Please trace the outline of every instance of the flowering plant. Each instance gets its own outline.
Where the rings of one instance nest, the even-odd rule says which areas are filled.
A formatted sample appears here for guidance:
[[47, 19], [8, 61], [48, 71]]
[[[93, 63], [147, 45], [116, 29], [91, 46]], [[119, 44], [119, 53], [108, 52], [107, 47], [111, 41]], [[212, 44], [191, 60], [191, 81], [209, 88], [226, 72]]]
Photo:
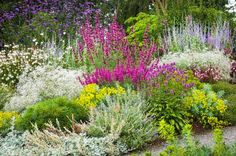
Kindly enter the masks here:
[[51, 37], [53, 32], [58, 41], [63, 38], [69, 38], [69, 35], [64, 35], [69, 32], [71, 38], [71, 35], [75, 36], [77, 28], [77, 26], [81, 24], [87, 16], [92, 16], [101, 11], [96, 8], [92, 2], [88, 2], [84, 1], [84, 3], [80, 1], [74, 0], [36, 0], [38, 1], [30, 0], [24, 0], [9, 6], [9, 9], [1, 8], [0, 15], [0, 30], [3, 37], [0, 41], [8, 44], [13, 42], [18, 44], [22, 43], [31, 45], [33, 37], [35, 37], [38, 39], [43, 39], [39, 34], [43, 32], [47, 35]]
[[19, 118], [19, 114], [16, 112], [6, 112], [0, 111], [0, 134], [3, 133], [5, 133], [6, 132], [9, 127], [10, 129], [11, 123], [11, 119], [14, 118]]
[[[191, 80], [191, 75], [188, 76], [188, 74], [182, 71], [178, 71], [174, 70], [175, 71], [171, 72], [166, 71], [150, 81], [150, 83], [146, 89], [147, 95], [148, 104], [147, 105], [148, 114], [153, 117], [154, 120], [158, 126], [161, 126], [162, 122], [160, 121], [164, 121], [168, 124], [173, 128], [176, 133], [180, 132], [186, 123], [188, 123], [189, 116], [190, 116], [188, 107], [186, 105], [183, 101], [183, 98], [188, 92], [194, 84]], [[165, 131], [160, 130], [161, 135], [164, 135]]]
[[204, 85], [203, 89], [199, 90], [200, 89], [193, 89], [190, 95], [186, 97], [185, 96], [185, 101], [186, 105], [188, 105], [192, 112], [194, 117], [195, 118], [204, 126], [209, 126], [213, 127], [222, 126], [226, 125], [226, 122], [222, 120], [221, 119], [223, 115], [226, 111], [227, 107], [224, 100], [219, 97], [216, 93], [211, 90], [211, 86], [209, 85]]
[[228, 0], [228, 4], [225, 5], [225, 7], [229, 10], [226, 10], [230, 13], [236, 13], [236, 1], [234, 0]]
[[27, 106], [32, 105], [42, 100], [50, 98], [64, 96], [70, 98], [74, 98], [72, 97], [78, 96], [82, 88], [82, 86], [76, 79], [77, 75], [82, 75], [83, 72], [80, 70], [71, 70], [63, 69], [59, 67], [47, 66], [40, 66], [31, 72], [28, 72], [32, 70], [30, 69], [26, 69], [20, 77], [19, 82], [17, 85], [16, 93], [10, 98], [9, 102], [5, 105], [5, 109], [8, 110], [18, 110], [20, 111], [26, 108]]
[[216, 26], [205, 26], [194, 21], [193, 20], [191, 16], [190, 16], [186, 18], [186, 23], [180, 25], [180, 27], [174, 26], [173, 27], [168, 29], [167, 34], [164, 38], [162, 43], [166, 46], [166, 50], [169, 52], [184, 52], [193, 51], [200, 52], [207, 49], [212, 50], [222, 50], [228, 46], [228, 45], [232, 46], [232, 39], [230, 38], [231, 34], [229, 26], [229, 23], [223, 22], [225, 23], [217, 23]]
[[229, 80], [230, 78], [231, 64], [231, 60], [221, 51], [202, 51], [201, 53], [197, 52], [183, 53], [176, 53], [172, 54], [170, 53], [163, 56], [161, 60], [162, 63], [169, 63], [175, 61], [175, 62], [177, 66], [178, 67], [182, 69], [190, 69], [194, 71], [195, 71], [195, 75], [203, 80], [220, 80], [218, 79]]
[[138, 66], [142, 63], [145, 65], [149, 65], [155, 57], [157, 49], [155, 43], [150, 43], [148, 39], [144, 39], [144, 43], [141, 47], [136, 44], [132, 45], [129, 43], [126, 37], [125, 30], [117, 22], [115, 18], [112, 23], [107, 27], [102, 27], [98, 18], [97, 17], [95, 27], [93, 28], [92, 24], [87, 20], [80, 30], [79, 38], [77, 46], [77, 49], [73, 49], [75, 56], [82, 64], [86, 66], [87, 70], [90, 72], [96, 69], [103, 69], [101, 68], [113, 69], [117, 66], [124, 64], [128, 66]]
[[99, 88], [99, 86], [98, 85], [93, 83], [94, 84], [89, 84], [85, 86], [81, 92], [79, 97], [76, 101], [80, 104], [87, 107], [88, 108], [95, 108], [97, 104], [103, 100], [106, 96], [115, 95], [120, 95], [125, 93], [125, 89], [119, 86], [117, 88], [111, 87], [105, 87]]
[[198, 78], [203, 82], [213, 82], [217, 81], [221, 79], [220, 74], [220, 70], [218, 68], [214, 68], [210, 67], [204, 70], [203, 68], [203, 70], [201, 69], [194, 69], [193, 72], [194, 70], [194, 75]]
[[[13, 49], [7, 50], [7, 49], [0, 51], [0, 84], [15, 85], [18, 81], [19, 77], [22, 73], [26, 66], [37, 67], [35, 66], [41, 65], [44, 63], [45, 55], [44, 51], [41, 49], [30, 48], [21, 50], [18, 45], [15, 45], [11, 48]], [[8, 45], [5, 45], [6, 48], [8, 48]]]

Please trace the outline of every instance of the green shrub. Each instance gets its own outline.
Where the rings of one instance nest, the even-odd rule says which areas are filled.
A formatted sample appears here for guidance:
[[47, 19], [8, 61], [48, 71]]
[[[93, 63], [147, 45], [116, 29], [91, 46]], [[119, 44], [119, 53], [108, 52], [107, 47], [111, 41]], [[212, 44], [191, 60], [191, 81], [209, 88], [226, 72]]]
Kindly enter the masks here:
[[175, 130], [177, 133], [181, 131], [184, 125], [188, 122], [188, 117], [191, 115], [187, 112], [189, 108], [183, 102], [183, 96], [187, 93], [188, 89], [187, 89], [183, 86], [182, 82], [185, 81], [183, 78], [176, 74], [176, 75], [168, 79], [165, 79], [165, 77], [159, 76], [158, 81], [160, 85], [157, 89], [154, 85], [153, 89], [152, 87], [147, 88], [148, 92], [149, 92], [148, 97], [148, 114], [153, 117], [156, 123], [157, 126], [161, 120], [163, 120], [168, 124], [172, 126], [174, 126]]
[[230, 123], [234, 125], [236, 124], [236, 115], [235, 117], [236, 111], [236, 86], [235, 84], [231, 84], [227, 82], [224, 82], [220, 81], [222, 82], [217, 82], [217, 83], [212, 85], [213, 90], [217, 92], [222, 91], [224, 91], [224, 96], [223, 96], [227, 101], [226, 105], [227, 103], [228, 109], [226, 111], [224, 116], [225, 120], [226, 120]]
[[221, 81], [218, 82], [214, 84], [212, 84], [212, 89], [216, 92], [222, 91], [223, 89], [224, 93], [224, 96], [227, 96], [231, 94], [236, 94], [236, 86], [235, 84], [231, 84], [227, 82]]
[[[236, 125], [236, 114], [235, 116], [236, 112], [236, 103], [234, 104], [230, 103], [232, 104], [227, 104], [228, 108], [226, 112], [225, 111], [224, 119], [230, 123], [230, 124], [235, 125]], [[236, 99], [236, 94], [234, 98]]]
[[125, 21], [125, 24], [127, 27], [128, 38], [131, 43], [135, 42], [133, 41], [138, 41], [141, 45], [143, 42], [143, 38], [146, 31], [147, 30], [148, 30], [148, 34], [151, 38], [152, 41], [156, 41], [160, 31], [161, 31], [162, 28], [160, 23], [159, 18], [157, 15], [152, 15], [145, 13], [141, 12], [135, 17], [131, 17]]
[[175, 127], [171, 125], [166, 123], [165, 120], [161, 120], [159, 124], [158, 130], [159, 136], [163, 139], [168, 139], [166, 140], [170, 139], [175, 136]]
[[227, 124], [222, 118], [227, 110], [227, 106], [224, 100], [222, 99], [220, 94], [215, 93], [212, 89], [210, 85], [205, 84], [203, 88], [204, 89], [194, 89], [192, 90], [190, 95], [185, 97], [185, 104], [186, 106], [187, 104], [190, 109], [194, 119], [195, 119], [199, 122], [205, 127], [209, 126], [212, 127], [224, 126]]
[[189, 116], [189, 114], [187, 112], [187, 106], [186, 108], [183, 104], [182, 98], [178, 95], [173, 95], [164, 91], [160, 90], [154, 90], [153, 89], [151, 98], [148, 101], [148, 113], [155, 118], [156, 124], [159, 125], [160, 120], [164, 120], [168, 123], [167, 124], [174, 126], [175, 130], [176, 131], [180, 132], [180, 131], [183, 127], [188, 121], [187, 116]]
[[231, 105], [236, 105], [236, 93], [234, 94], [232, 94], [225, 96], [225, 100], [226, 99], [228, 104]]
[[0, 110], [3, 108], [8, 101], [12, 94], [13, 94], [13, 90], [11, 88], [4, 86], [0, 86]]
[[0, 111], [0, 135], [3, 135], [7, 133], [8, 132], [12, 122], [11, 123], [12, 118], [13, 118], [17, 119], [19, 116], [20, 115], [16, 112], [6, 112]]
[[214, 8], [210, 8], [194, 6], [190, 6], [188, 10], [188, 13], [193, 16], [194, 19], [199, 22], [204, 23], [210, 23], [212, 24], [217, 23], [220, 18], [221, 18], [222, 22], [223, 21], [227, 20], [227, 16], [226, 13], [220, 10], [218, 10]]
[[33, 128], [32, 124], [36, 123], [39, 129], [41, 129], [45, 128], [45, 122], [46, 124], [49, 120], [54, 124], [56, 124], [56, 118], [60, 122], [60, 126], [63, 127], [70, 128], [72, 124], [71, 123], [69, 119], [73, 116], [76, 121], [86, 121], [88, 118], [88, 110], [84, 107], [79, 104], [74, 100], [67, 100], [69, 99], [63, 97], [59, 97], [59, 98], [50, 99], [42, 102], [40, 102], [30, 107], [23, 113], [22, 117], [17, 120], [16, 121], [16, 128], [20, 130], [32, 129]]

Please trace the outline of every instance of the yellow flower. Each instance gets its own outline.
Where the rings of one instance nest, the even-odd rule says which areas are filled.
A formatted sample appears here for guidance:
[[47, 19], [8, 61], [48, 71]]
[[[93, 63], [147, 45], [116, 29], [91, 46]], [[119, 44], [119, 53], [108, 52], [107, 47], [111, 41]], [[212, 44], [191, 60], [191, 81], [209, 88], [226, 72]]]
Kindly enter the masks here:
[[219, 112], [220, 110], [220, 113], [224, 113], [226, 111], [227, 107], [224, 102], [223, 100], [219, 99], [218, 98], [216, 108]]
[[104, 99], [105, 99], [106, 96], [116, 95], [120, 95], [125, 93], [125, 89], [120, 86], [116, 87], [118, 88], [111, 87], [107, 87], [99, 88], [100, 87], [96, 84], [90, 84], [86, 86], [85, 86], [81, 92], [79, 99], [76, 101], [80, 104], [85, 106], [89, 108], [90, 107], [95, 108], [98, 103]]
[[198, 103], [205, 100], [206, 98], [206, 97], [205, 93], [200, 90], [193, 90], [192, 96], [193, 96], [195, 102]]
[[10, 121], [13, 117], [18, 118], [19, 116], [20, 115], [16, 112], [4, 112], [0, 111], [0, 128], [4, 126], [4, 123], [9, 123]]
[[87, 85], [84, 87], [82, 92], [95, 93], [97, 92], [98, 86], [98, 85], [94, 83], [92, 84]]
[[186, 108], [191, 108], [193, 106], [194, 102], [193, 98], [191, 97], [186, 97], [185, 99], [185, 103], [184, 101]]
[[211, 97], [212, 102], [216, 102], [217, 100], [217, 96], [214, 92], [210, 92], [209, 95], [209, 97]]

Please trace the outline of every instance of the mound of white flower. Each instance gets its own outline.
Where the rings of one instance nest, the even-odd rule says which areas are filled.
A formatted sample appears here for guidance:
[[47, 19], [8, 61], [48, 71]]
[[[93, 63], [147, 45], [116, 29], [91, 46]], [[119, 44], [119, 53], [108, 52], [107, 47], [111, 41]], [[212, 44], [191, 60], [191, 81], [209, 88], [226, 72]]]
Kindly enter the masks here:
[[30, 70], [25, 70], [25, 71], [20, 77], [16, 92], [11, 98], [9, 103], [6, 104], [4, 109], [9, 111], [14, 110], [20, 111], [27, 107], [28, 106], [32, 105], [44, 99], [56, 97], [61, 96], [65, 96], [69, 98], [70, 98], [74, 97], [78, 95], [82, 88], [82, 86], [78, 80], [76, 79], [77, 77], [82, 75], [83, 71], [79, 70], [80, 71], [63, 69], [59, 67], [47, 66], [40, 66], [31, 72], [27, 72]]
[[222, 79], [227, 80], [230, 78], [231, 64], [230, 60], [228, 57], [224, 55], [222, 51], [204, 51], [200, 53], [198, 52], [178, 53], [171, 53], [163, 56], [161, 60], [161, 63], [168, 63], [175, 62], [177, 66], [178, 67], [182, 69], [206, 69], [210, 67], [219, 69], [221, 73], [221, 75], [220, 75]]

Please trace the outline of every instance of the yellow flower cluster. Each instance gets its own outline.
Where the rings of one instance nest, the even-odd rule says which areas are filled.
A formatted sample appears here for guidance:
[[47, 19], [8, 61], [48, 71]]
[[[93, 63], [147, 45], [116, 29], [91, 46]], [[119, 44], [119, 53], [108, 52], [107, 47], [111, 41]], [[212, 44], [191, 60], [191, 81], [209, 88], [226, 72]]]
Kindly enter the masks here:
[[193, 100], [196, 104], [197, 103], [205, 102], [207, 97], [206, 97], [205, 93], [200, 90], [193, 90], [192, 95]]
[[96, 84], [88, 84], [90, 85], [86, 85], [81, 92], [79, 99], [77, 99], [77, 101], [78, 103], [87, 107], [89, 108], [93, 107], [92, 108], [96, 107], [97, 104], [107, 96], [114, 95], [121, 95], [125, 93], [126, 93], [124, 88], [120, 86], [116, 87], [118, 88], [111, 87], [107, 87], [99, 88], [100, 87]]
[[13, 117], [18, 118], [19, 116], [20, 115], [16, 112], [6, 112], [0, 111], [0, 128], [4, 127], [6, 125], [4, 124], [9, 124], [10, 121]]
[[223, 114], [226, 110], [227, 108], [227, 106], [226, 106], [224, 101], [222, 99], [218, 99], [216, 103], [217, 103], [216, 108], [219, 112]]
[[185, 98], [185, 103], [192, 111], [194, 115], [198, 117], [199, 122], [203, 124], [203, 126], [205, 126], [209, 125], [213, 127], [215, 127], [221, 125], [225, 125], [225, 122], [220, 120], [218, 117], [222, 116], [222, 115], [227, 109], [227, 107], [223, 99], [218, 98], [215, 92], [209, 90], [207, 91], [203, 89], [202, 90], [194, 89], [191, 95]]
[[208, 123], [205, 124], [209, 124], [211, 127], [218, 128], [222, 128], [222, 127], [227, 125], [228, 123], [225, 121], [220, 120], [216, 117], [207, 117], [206, 120], [202, 120]]

